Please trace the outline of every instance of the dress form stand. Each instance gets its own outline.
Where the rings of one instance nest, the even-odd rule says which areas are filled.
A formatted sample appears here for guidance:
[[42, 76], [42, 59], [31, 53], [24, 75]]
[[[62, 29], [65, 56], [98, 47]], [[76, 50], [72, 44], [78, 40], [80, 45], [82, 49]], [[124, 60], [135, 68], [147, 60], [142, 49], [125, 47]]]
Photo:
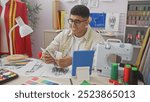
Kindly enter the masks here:
[[[8, 47], [8, 42], [5, 40], [7, 40], [6, 35], [6, 30], [5, 17], [4, 18], [5, 13], [6, 3], [10, 0], [0, 0], [0, 4], [2, 8], [2, 11], [0, 16], [1, 22], [1, 37], [2, 37], [1, 41], [2, 39], [1, 44], [2, 42], [1, 47], [1, 51], [5, 53], [9, 52]], [[15, 54], [13, 55], [7, 56], [6, 58], [8, 61], [12, 61], [25, 59], [28, 58], [26, 55], [19, 54]], [[5, 57], [5, 54], [4, 55]]]
[[[28, 11], [26, 3], [22, 2], [20, 1], [22, 0], [0, 0], [0, 16], [2, 19], [0, 21], [0, 31], [0, 54], [3, 55], [7, 54], [7, 55], [12, 52], [10, 49], [10, 40], [9, 33], [12, 27], [16, 25], [17, 24], [16, 19], [17, 17], [21, 17], [25, 24], [28, 24]], [[32, 57], [32, 48], [31, 39], [30, 35], [24, 36], [26, 37], [21, 37], [20, 34], [19, 29], [17, 26], [15, 30], [14, 28], [12, 31], [11, 38], [12, 36], [12, 42], [13, 54], [24, 54], [30, 57]], [[6, 34], [5, 34], [2, 32], [6, 31]], [[5, 27], [5, 29], [4, 31], [3, 27]], [[2, 14], [3, 12], [3, 16]], [[5, 26], [4, 25], [5, 23]]]
[[9, 52], [8, 48], [8, 44], [6, 34], [7, 36], [6, 32], [6, 28], [5, 19], [4, 14], [5, 16], [6, 3], [10, 0], [0, 0], [0, 4], [2, 8], [1, 14], [0, 15], [0, 19], [1, 33], [0, 31], [1, 35], [0, 33], [1, 40], [0, 45], [1, 43], [0, 48], [1, 46], [0, 50], [1, 52], [8, 53]]

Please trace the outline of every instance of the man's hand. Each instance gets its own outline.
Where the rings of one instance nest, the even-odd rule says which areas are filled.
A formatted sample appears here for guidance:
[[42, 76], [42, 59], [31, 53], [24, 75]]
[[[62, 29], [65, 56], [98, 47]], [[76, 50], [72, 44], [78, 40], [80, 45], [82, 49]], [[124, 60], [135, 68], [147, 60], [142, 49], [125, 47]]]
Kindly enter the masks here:
[[54, 64], [55, 63], [55, 59], [49, 54], [46, 53], [42, 53], [42, 57], [41, 58], [46, 64], [53, 63]]
[[70, 66], [72, 63], [72, 57], [68, 56], [64, 57], [60, 59], [57, 59], [55, 60], [56, 64], [62, 68], [64, 68]]

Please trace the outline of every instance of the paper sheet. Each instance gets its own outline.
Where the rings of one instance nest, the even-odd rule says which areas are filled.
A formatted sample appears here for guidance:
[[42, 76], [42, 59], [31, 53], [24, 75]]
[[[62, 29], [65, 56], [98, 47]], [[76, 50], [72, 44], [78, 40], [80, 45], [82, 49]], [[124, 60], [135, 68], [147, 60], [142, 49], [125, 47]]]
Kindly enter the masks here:
[[15, 72], [23, 76], [41, 76], [42, 72], [43, 74], [44, 68], [42, 68], [42, 62], [37, 60], [34, 60], [30, 62], [26, 65], [18, 69], [14, 70]]
[[24, 66], [4, 66], [2, 67], [17, 73], [22, 76], [34, 76], [38, 77], [42, 76], [47, 77], [62, 78], [70, 78], [71, 76], [71, 67], [70, 69], [71, 65], [70, 67], [65, 69], [64, 71], [62, 70], [56, 70], [54, 69], [54, 65], [52, 64], [47, 64], [40, 60], [36, 59], [31, 59], [31, 61], [27, 64]]
[[87, 6], [89, 6], [89, 0], [79, 0], [79, 4]]
[[99, 6], [99, 0], [90, 0], [90, 7], [94, 8], [98, 8]]
[[120, 14], [118, 13], [107, 13], [106, 16], [106, 23], [105, 30], [110, 31], [118, 31], [119, 29], [119, 20]]
[[102, 1], [113, 1], [111, 0], [99, 0]]

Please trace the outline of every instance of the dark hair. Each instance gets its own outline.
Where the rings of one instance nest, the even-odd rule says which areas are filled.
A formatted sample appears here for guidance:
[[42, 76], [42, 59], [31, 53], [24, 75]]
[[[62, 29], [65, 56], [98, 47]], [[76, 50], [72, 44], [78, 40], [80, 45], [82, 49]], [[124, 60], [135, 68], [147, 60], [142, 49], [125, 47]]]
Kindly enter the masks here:
[[90, 12], [88, 8], [84, 5], [77, 5], [73, 7], [70, 12], [71, 15], [75, 15], [80, 16], [84, 18], [88, 18], [90, 14]]

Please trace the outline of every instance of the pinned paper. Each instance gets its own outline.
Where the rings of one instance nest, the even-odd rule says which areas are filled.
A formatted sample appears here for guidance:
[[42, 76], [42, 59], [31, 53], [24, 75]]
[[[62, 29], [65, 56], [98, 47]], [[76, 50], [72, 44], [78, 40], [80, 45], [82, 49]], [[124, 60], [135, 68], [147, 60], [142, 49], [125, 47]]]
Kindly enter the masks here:
[[90, 26], [93, 27], [100, 27], [105, 28], [105, 25], [106, 13], [90, 13], [90, 18], [91, 16], [92, 20], [90, 23]]
[[106, 18], [106, 25], [105, 29], [108, 31], [118, 31], [119, 29], [119, 18], [120, 14], [118, 13], [107, 13]]

